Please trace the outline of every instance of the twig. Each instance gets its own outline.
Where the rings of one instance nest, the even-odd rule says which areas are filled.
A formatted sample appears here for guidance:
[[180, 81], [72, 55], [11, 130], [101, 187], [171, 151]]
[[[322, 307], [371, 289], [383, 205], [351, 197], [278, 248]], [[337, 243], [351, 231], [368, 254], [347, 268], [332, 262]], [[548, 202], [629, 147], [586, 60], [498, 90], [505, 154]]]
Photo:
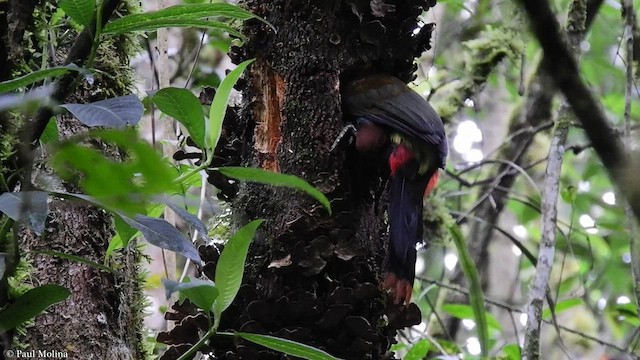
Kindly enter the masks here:
[[[547, 167], [545, 173], [544, 184], [541, 204], [542, 222], [542, 238], [540, 243], [535, 276], [531, 288], [527, 310], [527, 321], [525, 329], [525, 339], [523, 351], [523, 359], [538, 359], [540, 355], [540, 335], [542, 316], [542, 310], [547, 291], [555, 254], [557, 219], [557, 206], [560, 178], [567, 137], [572, 119], [569, 106], [565, 102], [559, 110], [548, 157]], [[567, 36], [576, 57], [580, 55], [579, 41], [584, 37], [586, 18], [586, 0], [576, 0], [572, 2], [568, 17]]]

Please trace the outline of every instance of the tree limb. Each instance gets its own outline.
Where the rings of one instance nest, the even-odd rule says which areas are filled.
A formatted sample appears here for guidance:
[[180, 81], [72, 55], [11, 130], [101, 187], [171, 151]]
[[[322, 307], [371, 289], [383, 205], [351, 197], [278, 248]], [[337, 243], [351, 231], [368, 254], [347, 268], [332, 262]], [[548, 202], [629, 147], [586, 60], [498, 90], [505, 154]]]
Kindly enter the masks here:
[[[563, 103], [558, 113], [556, 126], [554, 130], [546, 168], [541, 202], [542, 224], [542, 238], [540, 244], [535, 276], [531, 288], [529, 302], [527, 306], [527, 323], [525, 329], [525, 339], [523, 353], [523, 359], [538, 359], [540, 355], [540, 335], [542, 316], [542, 312], [555, 255], [557, 217], [557, 203], [561, 172], [567, 137], [572, 121], [572, 115], [567, 104]], [[571, 4], [568, 18], [567, 31], [567, 39], [577, 59], [580, 54], [580, 42], [586, 31], [586, 14], [587, 8], [585, 0], [574, 0]]]

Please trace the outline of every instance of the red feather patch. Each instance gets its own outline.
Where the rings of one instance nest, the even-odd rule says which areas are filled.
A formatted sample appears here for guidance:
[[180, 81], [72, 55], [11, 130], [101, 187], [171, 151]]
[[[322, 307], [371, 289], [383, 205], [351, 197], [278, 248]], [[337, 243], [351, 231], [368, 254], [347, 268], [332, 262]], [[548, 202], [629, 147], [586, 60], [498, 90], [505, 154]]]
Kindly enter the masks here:
[[439, 178], [440, 173], [439, 170], [436, 170], [432, 177], [430, 178], [424, 193], [424, 196], [428, 195], [436, 186]]
[[394, 149], [389, 158], [389, 165], [391, 172], [392, 177], [399, 168], [414, 157], [414, 155], [408, 147], [401, 143]]

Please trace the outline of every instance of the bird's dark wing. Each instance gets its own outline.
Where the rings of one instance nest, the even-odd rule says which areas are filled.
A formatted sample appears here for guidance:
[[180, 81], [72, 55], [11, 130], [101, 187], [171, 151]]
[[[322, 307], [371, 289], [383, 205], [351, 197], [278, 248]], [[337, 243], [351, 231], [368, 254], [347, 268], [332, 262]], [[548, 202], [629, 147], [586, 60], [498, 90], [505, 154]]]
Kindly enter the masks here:
[[394, 77], [383, 75], [375, 75], [353, 82], [346, 88], [344, 100], [346, 111], [357, 118], [363, 118], [419, 140], [437, 147], [442, 168], [448, 151], [447, 143], [442, 120], [431, 106], [418, 94], [412, 90], [402, 81]]

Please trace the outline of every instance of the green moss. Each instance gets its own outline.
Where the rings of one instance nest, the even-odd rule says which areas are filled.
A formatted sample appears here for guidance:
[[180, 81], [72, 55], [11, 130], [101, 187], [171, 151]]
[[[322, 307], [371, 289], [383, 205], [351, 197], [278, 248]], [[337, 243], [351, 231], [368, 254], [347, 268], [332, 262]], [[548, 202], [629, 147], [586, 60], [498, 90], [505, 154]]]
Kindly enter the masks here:
[[423, 222], [424, 228], [424, 238], [429, 240], [432, 243], [446, 243], [450, 241], [451, 237], [448, 228], [454, 224], [454, 220], [450, 214], [449, 210], [443, 197], [439, 195], [438, 190], [435, 190], [424, 202]]
[[464, 60], [465, 77], [441, 87], [438, 91], [441, 95], [433, 105], [442, 118], [447, 119], [457, 113], [467, 98], [478, 92], [479, 88], [486, 83], [487, 78], [496, 65], [506, 58], [516, 60], [523, 52], [525, 47], [521, 39], [514, 30], [502, 28], [498, 29], [488, 27], [476, 38], [463, 43], [464, 51], [462, 55]]
[[503, 28], [495, 29], [489, 26], [485, 30], [481, 32], [477, 38], [464, 42], [463, 45], [466, 51], [464, 53], [465, 67], [469, 74], [476, 76], [484, 73], [484, 67], [489, 66], [493, 67], [497, 61], [501, 61], [504, 57], [508, 57], [515, 61], [523, 52], [525, 47], [524, 44], [518, 35], [513, 29]]

